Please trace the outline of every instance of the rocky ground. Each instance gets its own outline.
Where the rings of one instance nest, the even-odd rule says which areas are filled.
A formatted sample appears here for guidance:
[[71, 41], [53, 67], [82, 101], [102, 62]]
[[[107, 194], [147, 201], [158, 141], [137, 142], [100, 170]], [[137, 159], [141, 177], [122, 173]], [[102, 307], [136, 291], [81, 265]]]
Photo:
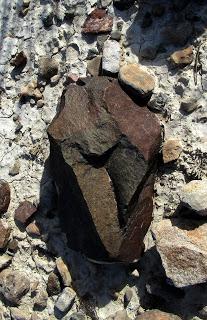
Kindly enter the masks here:
[[[138, 3], [133, 1], [87, 0], [44, 0], [0, 0], [0, 186], [0, 289], [1, 293], [0, 310], [0, 319], [128, 319], [202, 319], [207, 319], [207, 184], [207, 113], [206, 109], [207, 89], [207, 43], [206, 36], [207, 6], [204, 1], [142, 1]], [[48, 168], [49, 144], [46, 130], [56, 113], [56, 109], [65, 84], [78, 81], [79, 76], [109, 74], [126, 82], [143, 98], [152, 94], [148, 107], [159, 118], [163, 131], [163, 141], [155, 187], [154, 210], [154, 221], [145, 239], [145, 254], [136, 266], [113, 265], [99, 265], [91, 263], [83, 256], [68, 249], [65, 235], [60, 228], [57, 211], [55, 187]], [[135, 84], [132, 76], [126, 79], [126, 62], [128, 75], [141, 66], [143, 80]], [[106, 8], [107, 12], [99, 11], [89, 15], [96, 7]], [[145, 310], [158, 309], [166, 313]]]

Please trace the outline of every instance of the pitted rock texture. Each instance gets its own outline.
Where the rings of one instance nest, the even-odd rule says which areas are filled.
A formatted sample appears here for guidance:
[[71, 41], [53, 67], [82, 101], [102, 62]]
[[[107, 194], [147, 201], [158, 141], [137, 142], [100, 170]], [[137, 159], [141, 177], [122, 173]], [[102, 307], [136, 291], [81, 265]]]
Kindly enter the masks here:
[[112, 30], [113, 22], [113, 17], [107, 14], [105, 9], [96, 9], [94, 10], [93, 10], [87, 18], [83, 26], [82, 31], [84, 33], [90, 33], [94, 34], [99, 33], [103, 33], [108, 32]]
[[50, 161], [52, 170], [59, 194], [59, 210], [69, 241], [69, 246], [73, 249], [83, 252], [91, 259], [100, 260], [114, 260], [130, 262], [138, 259], [143, 249], [143, 240], [151, 221], [154, 172], [156, 165], [156, 159], [160, 144], [160, 126], [155, 116], [146, 108], [142, 108], [135, 104], [127, 94], [122, 90], [117, 81], [106, 77], [84, 78], [80, 86], [73, 84], [69, 85], [63, 95], [59, 110], [48, 130], [51, 146]]

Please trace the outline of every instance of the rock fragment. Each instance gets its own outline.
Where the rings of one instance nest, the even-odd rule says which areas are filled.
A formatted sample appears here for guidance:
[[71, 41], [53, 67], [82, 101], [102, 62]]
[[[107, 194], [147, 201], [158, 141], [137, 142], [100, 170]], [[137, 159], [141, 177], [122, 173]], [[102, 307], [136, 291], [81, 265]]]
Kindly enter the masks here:
[[143, 314], [138, 316], [136, 319], [137, 320], [181, 320], [181, 318], [175, 315], [168, 313], [157, 310], [152, 310], [150, 311], [144, 312]]
[[163, 154], [163, 161], [164, 163], [168, 163], [174, 161], [178, 159], [182, 151], [182, 146], [179, 140], [177, 139], [169, 139], [164, 143], [162, 152]]
[[20, 164], [19, 160], [16, 160], [12, 168], [10, 169], [9, 174], [9, 175], [14, 176], [18, 175], [20, 170]]
[[47, 291], [42, 288], [43, 289], [39, 289], [35, 298], [34, 305], [36, 309], [40, 309], [41, 310], [45, 308], [46, 308], [47, 304], [48, 296]]
[[11, 64], [15, 66], [16, 67], [24, 67], [27, 63], [27, 57], [25, 53], [23, 52], [25, 51], [22, 51], [18, 53], [12, 61]]
[[39, 60], [39, 72], [40, 76], [41, 76], [47, 80], [49, 80], [58, 73], [59, 67], [59, 63], [53, 58], [52, 58], [45, 56], [46, 57], [41, 57]]
[[96, 76], [100, 75], [101, 69], [101, 63], [102, 57], [100, 56], [98, 56], [88, 61], [87, 66], [87, 70], [92, 76]]
[[60, 257], [56, 259], [56, 265], [59, 272], [62, 278], [62, 279], [64, 286], [70, 286], [72, 281], [72, 280], [68, 267], [65, 263], [61, 257]]
[[24, 273], [15, 270], [11, 270], [8, 269], [4, 270], [0, 273], [0, 290], [3, 295], [7, 301], [8, 300], [12, 305], [19, 305], [22, 298], [29, 291], [30, 287], [30, 282], [28, 278]]
[[181, 102], [180, 106], [180, 110], [184, 112], [185, 113], [189, 114], [195, 111], [199, 108], [199, 104], [198, 99], [190, 98], [186, 99], [185, 99]]
[[121, 84], [122, 84], [126, 91], [134, 97], [140, 100], [149, 100], [153, 92], [155, 84], [155, 81], [152, 75], [151, 75], [137, 64], [126, 64], [120, 68], [119, 75], [119, 80]]
[[154, 226], [153, 231], [156, 241], [156, 247], [159, 253], [167, 276], [176, 287], [180, 288], [201, 283], [205, 283], [207, 280], [207, 250], [206, 246], [207, 236], [207, 223], [202, 223], [199, 221], [184, 219], [165, 219]]
[[96, 9], [92, 11], [87, 18], [83, 26], [82, 31], [84, 33], [93, 33], [93, 34], [109, 32], [112, 30], [113, 22], [113, 17], [107, 14], [106, 10], [104, 9]]
[[61, 292], [61, 288], [59, 279], [57, 275], [53, 272], [49, 274], [47, 285], [47, 292], [49, 296], [57, 295], [58, 294]]
[[36, 221], [35, 221], [31, 223], [26, 227], [26, 232], [31, 236], [35, 236], [37, 237], [41, 235], [41, 232], [39, 227]]
[[173, 66], [183, 67], [192, 63], [194, 58], [193, 52], [193, 48], [191, 46], [182, 50], [176, 51], [170, 56], [169, 60]]
[[28, 312], [25, 310], [21, 310], [17, 308], [11, 308], [11, 319], [14, 320], [26, 320], [30, 319], [30, 316], [29, 312]]
[[1, 215], [6, 212], [7, 212], [8, 206], [9, 208], [10, 200], [10, 189], [9, 184], [5, 181], [0, 179], [0, 215]]
[[61, 312], [66, 313], [72, 306], [72, 305], [74, 302], [76, 295], [75, 291], [72, 288], [66, 287], [62, 292], [58, 298], [56, 302], [55, 307]]
[[143, 249], [142, 241], [151, 221], [153, 186], [153, 165], [156, 166], [156, 157], [160, 144], [160, 126], [154, 115], [146, 108], [137, 106], [121, 88], [117, 80], [105, 77], [91, 77], [82, 80], [81, 85], [70, 85], [62, 97], [64, 103], [59, 114], [53, 121], [48, 130], [51, 146], [50, 159], [55, 181], [60, 191], [59, 198], [59, 213], [64, 226], [64, 230], [68, 235], [68, 243], [71, 248], [84, 253], [93, 260], [106, 261], [116, 260], [120, 261], [133, 261], [138, 258]]
[[202, 216], [207, 216], [207, 180], [193, 180], [185, 185], [182, 190], [181, 199], [182, 203], [189, 208], [197, 213]]
[[8, 225], [4, 220], [0, 220], [0, 249], [1, 249], [5, 248], [9, 240], [10, 235], [11, 231], [11, 229]]
[[113, 40], [109, 40], [105, 41], [103, 49], [102, 66], [103, 71], [108, 74], [117, 74], [119, 71], [120, 62], [120, 58], [121, 50], [120, 45], [117, 41]]
[[21, 224], [26, 224], [30, 218], [37, 210], [37, 209], [31, 202], [27, 201], [24, 201], [20, 203], [18, 208], [15, 211], [14, 217], [16, 221], [23, 223]]

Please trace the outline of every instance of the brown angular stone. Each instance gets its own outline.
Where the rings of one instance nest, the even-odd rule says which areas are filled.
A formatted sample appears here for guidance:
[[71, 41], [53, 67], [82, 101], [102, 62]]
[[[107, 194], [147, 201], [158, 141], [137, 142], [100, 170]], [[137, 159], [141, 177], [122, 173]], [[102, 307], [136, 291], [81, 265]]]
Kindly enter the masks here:
[[35, 221], [31, 223], [26, 227], [26, 229], [27, 233], [31, 236], [40, 236], [41, 234], [40, 229], [37, 223]]
[[16, 221], [23, 223], [21, 224], [26, 224], [31, 216], [37, 211], [37, 209], [31, 202], [27, 201], [22, 201], [19, 206], [15, 211], [14, 217]]
[[82, 31], [84, 33], [95, 33], [93, 34], [109, 32], [112, 30], [113, 22], [113, 17], [107, 14], [105, 9], [96, 9], [92, 11], [87, 18], [83, 26]]
[[101, 67], [101, 63], [102, 57], [100, 56], [98, 56], [88, 61], [87, 66], [87, 71], [93, 76], [98, 76], [100, 73]]
[[169, 139], [164, 143], [162, 153], [163, 151], [163, 159], [164, 163], [168, 163], [174, 161], [178, 159], [182, 151], [182, 146], [179, 140], [175, 139]]
[[168, 313], [157, 310], [150, 310], [152, 311], [148, 311], [137, 317], [136, 320], [181, 320], [181, 318], [175, 315]]
[[1, 220], [0, 221], [0, 249], [1, 249], [5, 248], [8, 242], [11, 231], [11, 229], [5, 221]]
[[30, 288], [30, 284], [29, 280], [25, 275], [25, 274], [21, 272], [8, 269], [4, 270], [0, 273], [0, 281], [1, 291], [6, 300], [7, 300], [13, 305], [19, 305], [23, 296], [28, 292]]
[[9, 185], [6, 181], [2, 180], [0, 180], [0, 215], [6, 212], [9, 206], [10, 200], [10, 189]]
[[193, 53], [193, 49], [191, 46], [182, 50], [176, 51], [170, 56], [170, 61], [174, 66], [178, 66], [182, 67], [192, 63], [193, 61], [194, 56]]
[[130, 262], [139, 258], [143, 248], [143, 239], [151, 222], [153, 187], [153, 173], [160, 144], [160, 126], [155, 116], [145, 107], [138, 107], [121, 88], [117, 81], [106, 77], [83, 78], [80, 86], [72, 84], [64, 92], [58, 113], [48, 130], [51, 146], [50, 159], [54, 177], [59, 191], [59, 211], [65, 232], [69, 234], [69, 247], [82, 252], [92, 259], [102, 261], [114, 260]]

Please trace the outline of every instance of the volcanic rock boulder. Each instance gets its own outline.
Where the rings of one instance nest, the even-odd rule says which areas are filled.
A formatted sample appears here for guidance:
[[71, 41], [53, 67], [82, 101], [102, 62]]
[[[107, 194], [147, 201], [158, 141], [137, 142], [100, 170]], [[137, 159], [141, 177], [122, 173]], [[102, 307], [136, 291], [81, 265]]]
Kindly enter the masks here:
[[82, 252], [88, 257], [97, 261], [116, 261], [131, 262], [139, 258], [143, 250], [143, 239], [151, 222], [154, 175], [156, 167], [156, 161], [161, 139], [160, 126], [156, 118], [148, 109], [137, 106], [121, 88], [116, 80], [105, 77], [85, 78], [79, 85], [71, 83], [63, 93], [58, 112], [48, 129], [51, 149], [50, 156], [51, 169], [57, 187], [59, 212], [64, 229], [68, 236], [68, 243], [72, 249]]

